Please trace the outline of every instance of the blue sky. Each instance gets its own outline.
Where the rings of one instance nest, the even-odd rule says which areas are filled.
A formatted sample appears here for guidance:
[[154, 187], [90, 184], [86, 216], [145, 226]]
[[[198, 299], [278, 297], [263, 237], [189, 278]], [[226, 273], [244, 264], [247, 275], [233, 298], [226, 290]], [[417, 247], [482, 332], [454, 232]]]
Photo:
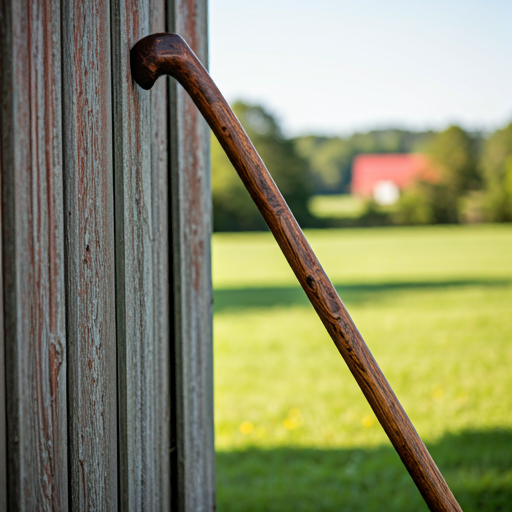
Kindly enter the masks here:
[[336, 0], [296, 1], [286, 0], [209, 0], [210, 72], [228, 100], [241, 99], [266, 105], [278, 118], [289, 135], [307, 133], [346, 134], [353, 131], [394, 126], [414, 129], [442, 128], [456, 122], [470, 129], [490, 130], [512, 121], [512, 0], [421, 0]]

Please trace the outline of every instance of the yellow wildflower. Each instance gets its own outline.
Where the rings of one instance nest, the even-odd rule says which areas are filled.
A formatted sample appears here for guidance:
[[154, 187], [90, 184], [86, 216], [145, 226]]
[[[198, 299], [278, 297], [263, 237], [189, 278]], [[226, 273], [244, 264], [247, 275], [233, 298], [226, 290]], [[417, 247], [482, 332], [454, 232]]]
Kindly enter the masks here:
[[288, 416], [282, 423], [283, 427], [289, 430], [293, 430], [298, 428], [302, 423], [302, 419], [301, 414], [299, 409], [294, 408], [289, 411]]
[[370, 415], [365, 415], [362, 419], [361, 424], [366, 428], [370, 428], [375, 422], [375, 417]]
[[254, 431], [254, 426], [252, 422], [248, 421], [245, 421], [240, 424], [239, 429], [240, 432], [245, 435], [249, 434]]

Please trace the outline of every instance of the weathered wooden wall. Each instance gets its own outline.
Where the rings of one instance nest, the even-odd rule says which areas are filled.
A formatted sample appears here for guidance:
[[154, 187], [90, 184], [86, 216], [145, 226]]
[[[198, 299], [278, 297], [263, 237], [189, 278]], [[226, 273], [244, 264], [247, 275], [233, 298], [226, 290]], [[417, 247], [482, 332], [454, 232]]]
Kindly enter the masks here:
[[[0, 510], [7, 510], [7, 473], [6, 440], [6, 417], [5, 382], [5, 355], [4, 332], [4, 314], [3, 285], [3, 259], [2, 236], [0, 235]], [[0, 207], [0, 234], [2, 233], [2, 213]], [[2, 185], [0, 179], [0, 201], [2, 196]], [[0, 155], [0, 176], [2, 175], [1, 160]], [[0, 59], [0, 76], [2, 72], [1, 59]], [[0, 138], [1, 136], [1, 125], [0, 127]]]
[[56, 0], [44, 2], [2, 2], [2, 74], [2, 195], [5, 335], [9, 504], [12, 510], [51, 510], [66, 507], [68, 498], [67, 471], [67, 445], [66, 364], [67, 342], [65, 316], [63, 174], [62, 153], [60, 4]]
[[170, 506], [170, 456], [161, 456], [170, 453], [170, 358], [168, 262], [167, 127], [168, 114], [165, 78], [150, 93], [134, 86], [131, 79], [129, 49], [141, 38], [150, 33], [165, 31], [165, 5], [163, 0], [112, 0], [112, 41], [113, 105], [116, 241], [116, 298], [118, 347], [120, 491], [122, 509], [135, 512], [145, 509], [166, 511]]
[[[209, 164], [209, 130], [203, 118], [182, 87], [172, 81], [171, 96], [171, 131], [173, 151], [171, 168], [173, 269], [175, 325], [175, 384], [176, 396], [174, 423], [176, 450], [174, 454], [173, 465], [180, 511], [208, 511], [213, 509], [215, 501], [214, 451], [213, 436], [213, 415], [212, 322], [212, 299], [210, 265], [211, 203]], [[207, 22], [207, 6], [205, 0], [178, 0], [169, 11], [169, 31], [182, 35], [204, 64], [208, 65]]]
[[115, 297], [113, 159], [110, 23], [109, 1], [99, 0], [66, 0], [62, 5], [64, 156], [66, 263], [66, 297], [68, 345], [68, 396], [71, 507], [78, 510], [117, 510], [117, 418]]
[[214, 479], [210, 249], [211, 217], [209, 167], [209, 134], [206, 125], [181, 88], [162, 78], [150, 92], [139, 90], [129, 75], [129, 49], [138, 39], [153, 32], [178, 30], [206, 63], [207, 57], [206, 0], [3, 0], [0, 13], [1, 149], [1, 229], [0, 362], [0, 510], [214, 511]]

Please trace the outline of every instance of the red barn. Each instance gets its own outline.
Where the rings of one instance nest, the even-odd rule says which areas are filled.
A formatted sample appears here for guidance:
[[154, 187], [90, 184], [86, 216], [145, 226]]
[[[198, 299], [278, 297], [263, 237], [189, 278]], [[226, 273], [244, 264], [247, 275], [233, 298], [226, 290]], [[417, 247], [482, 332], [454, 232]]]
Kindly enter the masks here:
[[382, 204], [391, 204], [398, 199], [399, 191], [412, 185], [417, 178], [428, 170], [428, 161], [424, 155], [418, 154], [369, 154], [358, 156], [353, 160], [351, 194], [364, 197], [372, 197]]

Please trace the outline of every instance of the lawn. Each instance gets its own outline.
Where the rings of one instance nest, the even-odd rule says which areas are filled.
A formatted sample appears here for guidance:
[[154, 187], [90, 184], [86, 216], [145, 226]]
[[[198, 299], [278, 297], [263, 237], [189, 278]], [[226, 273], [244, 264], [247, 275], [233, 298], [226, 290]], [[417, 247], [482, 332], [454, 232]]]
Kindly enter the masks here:
[[349, 194], [340, 194], [338, 195], [321, 195], [313, 196], [308, 204], [311, 211], [316, 217], [323, 218], [357, 218], [364, 212], [364, 200], [358, 197], [353, 196]]
[[[270, 233], [216, 234], [213, 240], [215, 395], [218, 511], [427, 511], [419, 494], [349, 372], [288, 267]], [[512, 508], [512, 226], [443, 226], [431, 227], [308, 231], [307, 237], [383, 371], [465, 511], [504, 511]]]

